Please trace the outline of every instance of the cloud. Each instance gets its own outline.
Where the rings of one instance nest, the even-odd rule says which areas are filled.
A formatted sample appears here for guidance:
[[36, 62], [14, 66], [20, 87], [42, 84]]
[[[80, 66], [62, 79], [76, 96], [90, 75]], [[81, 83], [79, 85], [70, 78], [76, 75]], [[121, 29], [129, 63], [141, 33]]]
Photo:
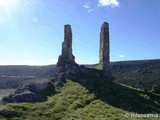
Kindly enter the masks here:
[[90, 7], [90, 6], [86, 4], [85, 6], [84, 4], [84, 8], [85, 8], [89, 9]]
[[117, 56], [120, 58], [124, 58], [125, 56], [121, 54]]
[[118, 7], [119, 5], [119, 4], [118, 0], [99, 0], [98, 6], [102, 7], [109, 6], [114, 7]]
[[92, 12], [94, 10], [88, 5], [90, 4], [86, 4], [83, 6], [86, 10], [87, 8], [88, 13]]

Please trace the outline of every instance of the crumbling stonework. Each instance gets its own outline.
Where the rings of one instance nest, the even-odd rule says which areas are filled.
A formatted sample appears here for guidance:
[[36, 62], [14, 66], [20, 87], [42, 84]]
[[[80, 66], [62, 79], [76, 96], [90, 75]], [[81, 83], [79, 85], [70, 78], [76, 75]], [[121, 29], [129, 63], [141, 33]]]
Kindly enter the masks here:
[[[72, 52], [72, 33], [71, 26], [69, 25], [65, 25], [64, 28], [64, 41], [62, 44], [62, 50], [61, 54], [58, 59], [55, 72], [52, 77], [52, 81], [54, 81], [54, 85], [57, 87], [62, 87], [65, 82], [66, 84], [66, 80], [68, 79], [70, 80], [74, 80], [78, 77], [77, 76], [83, 75], [94, 74], [94, 73], [90, 71], [86, 68], [84, 66], [80, 66], [75, 62], [75, 58]], [[99, 59], [99, 65], [102, 66], [104, 73], [104, 75], [108, 78], [110, 78], [109, 65], [109, 29], [107, 21], [106, 23], [105, 21], [101, 28], [100, 38], [100, 42]], [[80, 80], [82, 81], [77, 81], [84, 84], [85, 83], [84, 80]]]
[[109, 41], [109, 24], [106, 22], [104, 22], [101, 28], [100, 37], [100, 41], [99, 56], [99, 66], [101, 66], [104, 71], [109, 71], [109, 67], [110, 59], [109, 60], [110, 57], [109, 52], [110, 54]]
[[55, 82], [55, 86], [58, 87], [62, 87], [64, 83], [65, 83], [67, 79], [73, 80], [76, 79], [77, 76], [86, 72], [86, 69], [84, 67], [80, 66], [75, 62], [75, 58], [72, 52], [72, 33], [71, 26], [69, 25], [65, 25], [64, 28], [64, 42], [62, 44], [62, 50], [61, 54], [58, 59], [58, 61], [56, 67], [56, 71], [54, 75], [53, 76], [52, 81], [54, 78]]
[[75, 62], [75, 58], [72, 53], [72, 33], [71, 26], [69, 25], [65, 25], [64, 28], [64, 42], [62, 44], [62, 56], [71, 61]]
[[58, 72], [64, 72], [66, 67], [68, 64], [72, 64], [76, 65], [75, 60], [75, 58], [72, 53], [72, 33], [71, 26], [69, 25], [65, 25], [64, 28], [64, 42], [62, 44], [62, 48], [61, 55], [59, 56], [56, 68], [57, 73]]

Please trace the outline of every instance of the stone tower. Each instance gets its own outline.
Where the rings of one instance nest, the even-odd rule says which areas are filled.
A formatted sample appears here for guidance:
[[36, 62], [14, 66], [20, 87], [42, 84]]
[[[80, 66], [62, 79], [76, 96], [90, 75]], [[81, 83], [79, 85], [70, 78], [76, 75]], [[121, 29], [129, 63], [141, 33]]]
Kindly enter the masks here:
[[64, 41], [62, 43], [62, 49], [61, 54], [58, 59], [57, 65], [57, 69], [59, 72], [59, 68], [61, 72], [62, 70], [66, 64], [71, 63], [75, 63], [75, 58], [73, 54], [72, 53], [72, 33], [71, 26], [67, 24], [67, 25], [64, 26]]
[[110, 59], [109, 59], [110, 57], [109, 52], [110, 54], [109, 41], [109, 24], [106, 22], [104, 22], [101, 27], [100, 37], [100, 41], [99, 54], [99, 66], [101, 66], [104, 71], [109, 71], [109, 67]]
[[62, 43], [62, 49], [61, 54], [58, 59], [58, 61], [56, 67], [55, 73], [53, 74], [52, 79], [55, 80], [55, 83], [54, 83], [56, 87], [62, 87], [64, 83], [65, 83], [67, 79], [72, 80], [73, 80], [79, 75], [82, 73], [82, 69], [84, 71], [75, 61], [75, 58], [72, 52], [72, 33], [71, 26], [67, 24], [67, 25], [64, 26], [64, 41]]
[[62, 51], [61, 55], [67, 59], [71, 61], [75, 61], [75, 58], [72, 53], [72, 33], [71, 26], [69, 25], [65, 25], [64, 28], [64, 42], [62, 44]]

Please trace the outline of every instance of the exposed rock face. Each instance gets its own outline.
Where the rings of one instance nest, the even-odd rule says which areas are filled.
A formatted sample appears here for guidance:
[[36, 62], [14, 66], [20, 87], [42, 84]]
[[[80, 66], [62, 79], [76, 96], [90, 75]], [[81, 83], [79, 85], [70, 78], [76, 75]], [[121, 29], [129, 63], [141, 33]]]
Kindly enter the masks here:
[[76, 78], [77, 76], [86, 72], [86, 69], [84, 67], [80, 67], [75, 61], [75, 58], [72, 52], [72, 33], [71, 26], [69, 25], [65, 25], [64, 28], [64, 42], [62, 44], [62, 50], [61, 54], [58, 59], [58, 61], [56, 67], [56, 71], [54, 75], [52, 76], [52, 80], [54, 80], [56, 88], [57, 87], [62, 87], [63, 85], [66, 81], [68, 79], [72, 80]]
[[101, 28], [100, 37], [100, 41], [99, 56], [99, 64], [102, 68], [104, 71], [109, 71], [109, 65], [110, 61], [109, 56], [110, 58], [109, 52], [110, 54], [109, 41], [109, 24], [106, 22], [104, 22]]
[[13, 93], [3, 98], [2, 101], [5, 102], [15, 103], [16, 101], [16, 103], [25, 102], [38, 102], [46, 100], [47, 96], [54, 94], [54, 85], [49, 81], [44, 81], [46, 82], [32, 83], [25, 85], [18, 89]]

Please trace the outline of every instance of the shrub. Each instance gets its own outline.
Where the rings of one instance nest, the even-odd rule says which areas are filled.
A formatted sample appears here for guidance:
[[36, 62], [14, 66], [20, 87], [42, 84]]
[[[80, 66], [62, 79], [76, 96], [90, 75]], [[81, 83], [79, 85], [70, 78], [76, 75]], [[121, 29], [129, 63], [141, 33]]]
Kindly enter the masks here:
[[157, 93], [155, 94], [160, 94], [160, 86], [156, 85], [155, 84], [152, 88], [152, 92]]
[[0, 111], [0, 116], [4, 116], [2, 117], [7, 118], [18, 117], [20, 115], [17, 111], [13, 110], [7, 110], [5, 109]]

